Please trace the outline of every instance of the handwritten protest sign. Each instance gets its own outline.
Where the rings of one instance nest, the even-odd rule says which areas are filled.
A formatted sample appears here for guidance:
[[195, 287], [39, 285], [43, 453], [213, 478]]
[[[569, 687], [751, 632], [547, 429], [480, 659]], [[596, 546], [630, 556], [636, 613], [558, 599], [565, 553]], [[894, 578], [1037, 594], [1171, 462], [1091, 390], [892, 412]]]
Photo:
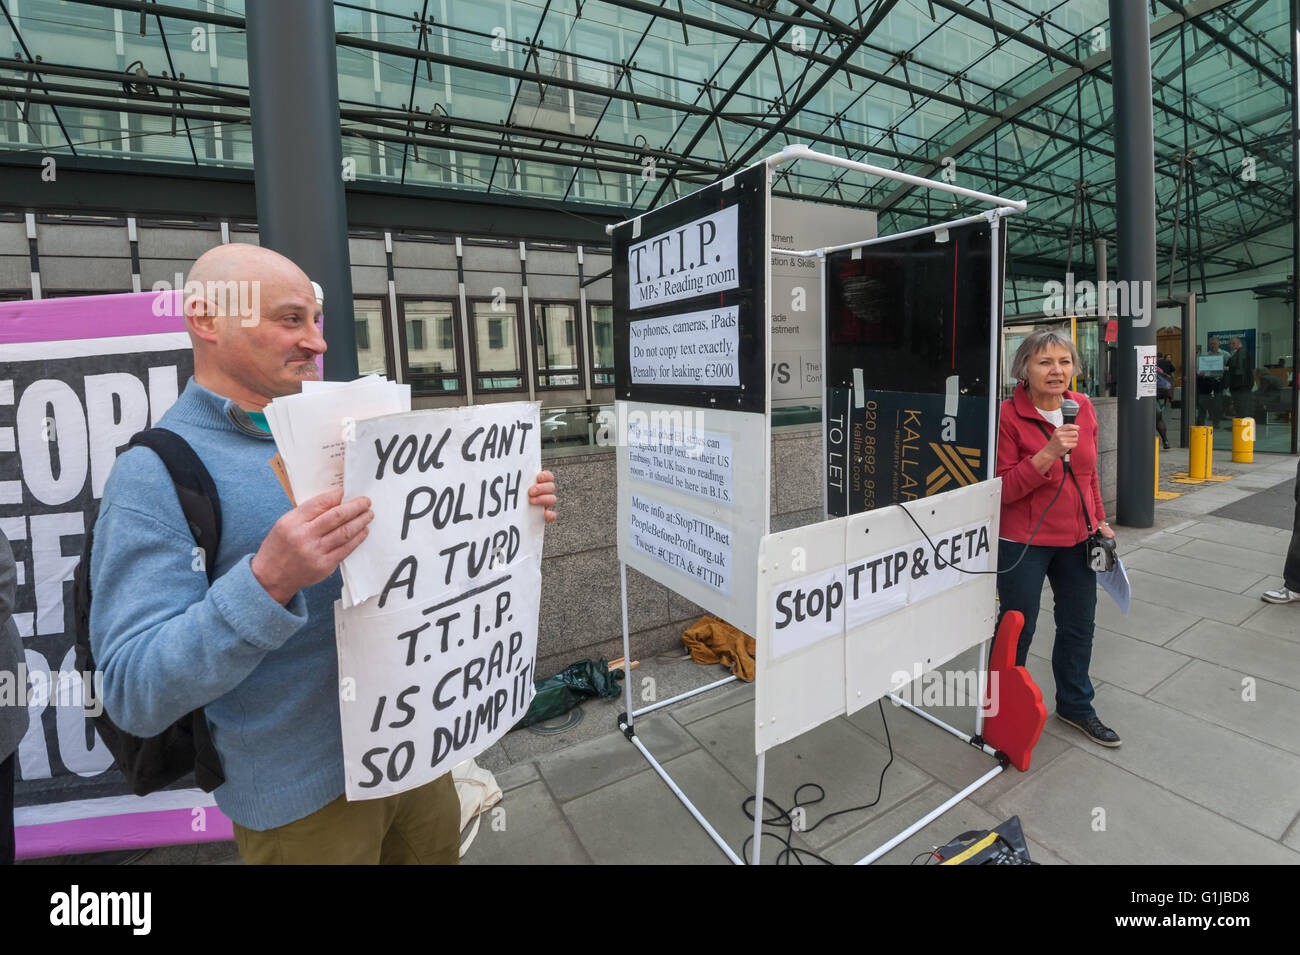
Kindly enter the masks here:
[[344, 466], [344, 497], [369, 496], [375, 516], [366, 540], [347, 561], [357, 606], [335, 605], [347, 797], [352, 800], [381, 797], [420, 786], [486, 749], [523, 717], [532, 698], [540, 590], [543, 512], [528, 503], [527, 492], [540, 468], [538, 403], [512, 403], [391, 415], [357, 421]]

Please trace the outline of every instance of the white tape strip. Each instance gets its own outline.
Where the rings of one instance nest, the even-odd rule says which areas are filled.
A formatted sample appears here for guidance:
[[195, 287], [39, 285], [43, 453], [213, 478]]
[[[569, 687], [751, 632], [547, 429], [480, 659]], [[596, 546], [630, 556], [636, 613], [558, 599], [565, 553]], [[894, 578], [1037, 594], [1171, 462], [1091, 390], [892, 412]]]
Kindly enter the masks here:
[[864, 407], [865, 399], [864, 377], [862, 368], [853, 368], [853, 375], [854, 407], [859, 409]]
[[958, 375], [951, 375], [946, 380], [945, 411], [945, 416], [952, 417], [956, 417], [958, 413]]
[[638, 217], [632, 220], [632, 239], [637, 239], [641, 234], [641, 217]]

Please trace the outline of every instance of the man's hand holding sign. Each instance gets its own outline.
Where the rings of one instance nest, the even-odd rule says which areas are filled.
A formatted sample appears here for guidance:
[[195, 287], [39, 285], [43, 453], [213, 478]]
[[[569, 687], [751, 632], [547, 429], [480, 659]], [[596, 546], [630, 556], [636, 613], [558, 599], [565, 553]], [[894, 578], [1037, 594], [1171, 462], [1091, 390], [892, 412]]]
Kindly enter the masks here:
[[341, 711], [348, 799], [371, 799], [420, 786], [477, 754], [505, 733], [526, 711], [533, 694], [543, 526], [555, 513], [542, 510], [555, 503], [553, 476], [540, 470], [539, 415], [535, 402], [395, 414], [356, 422], [344, 462], [344, 498], [372, 500], [375, 519], [344, 564], [356, 606], [336, 605]]

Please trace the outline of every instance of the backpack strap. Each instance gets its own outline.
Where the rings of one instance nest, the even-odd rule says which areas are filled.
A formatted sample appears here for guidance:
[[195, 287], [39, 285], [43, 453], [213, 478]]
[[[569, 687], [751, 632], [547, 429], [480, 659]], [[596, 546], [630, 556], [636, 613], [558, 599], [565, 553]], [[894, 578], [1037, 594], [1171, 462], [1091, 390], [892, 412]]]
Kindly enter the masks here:
[[[199, 457], [185, 439], [168, 429], [156, 427], [139, 432], [130, 439], [128, 447], [144, 446], [153, 451], [164, 463], [172, 480], [184, 515], [196, 542], [201, 549], [206, 574], [211, 585], [215, 575], [216, 552], [220, 542], [222, 527], [221, 505], [214, 481]], [[201, 706], [186, 717], [192, 734], [195, 753], [194, 771], [196, 782], [205, 792], [210, 792], [225, 780], [220, 761], [212, 741], [204, 712]]]
[[210, 584], [214, 578], [215, 556], [221, 538], [222, 524], [221, 506], [214, 481], [199, 457], [185, 439], [168, 429], [156, 427], [139, 432], [130, 439], [128, 447], [144, 446], [153, 451], [164, 463], [174, 484], [181, 508], [197, 544], [202, 550], [205, 568]]

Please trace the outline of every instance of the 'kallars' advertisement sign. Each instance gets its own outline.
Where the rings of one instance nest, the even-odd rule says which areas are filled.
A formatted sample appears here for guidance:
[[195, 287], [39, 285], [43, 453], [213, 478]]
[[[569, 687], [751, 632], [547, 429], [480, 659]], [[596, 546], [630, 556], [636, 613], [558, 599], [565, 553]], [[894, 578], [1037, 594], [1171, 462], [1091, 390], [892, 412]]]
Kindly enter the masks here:
[[986, 222], [949, 229], [942, 239], [930, 234], [897, 239], [862, 248], [836, 252], [826, 256], [826, 374], [825, 378], [827, 507], [831, 517], [853, 514], [973, 484], [987, 477], [989, 465], [988, 426], [996, 408], [996, 382], [990, 382], [991, 231]]

